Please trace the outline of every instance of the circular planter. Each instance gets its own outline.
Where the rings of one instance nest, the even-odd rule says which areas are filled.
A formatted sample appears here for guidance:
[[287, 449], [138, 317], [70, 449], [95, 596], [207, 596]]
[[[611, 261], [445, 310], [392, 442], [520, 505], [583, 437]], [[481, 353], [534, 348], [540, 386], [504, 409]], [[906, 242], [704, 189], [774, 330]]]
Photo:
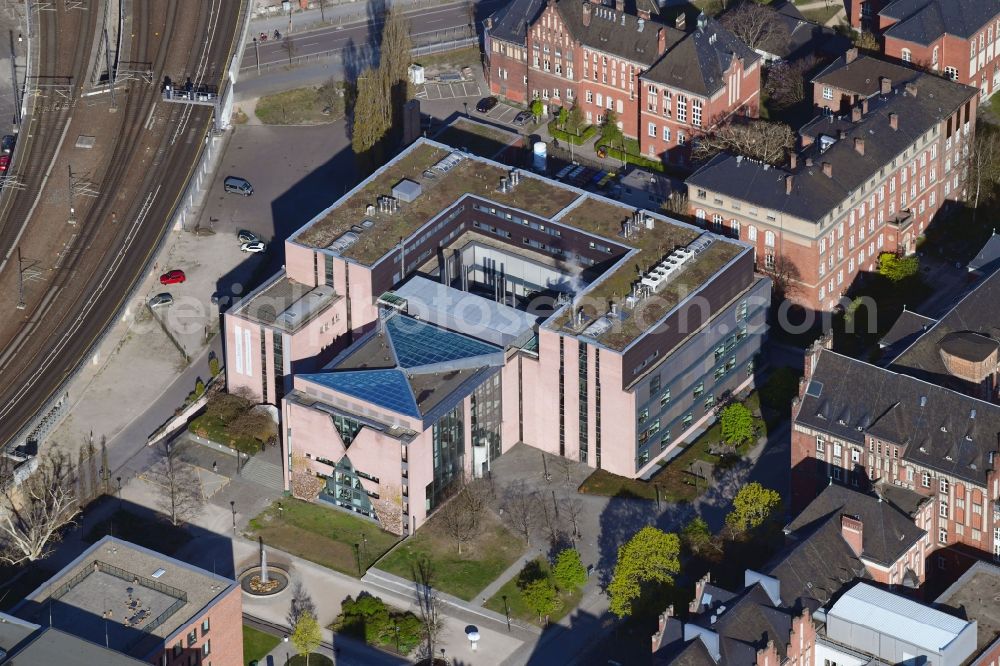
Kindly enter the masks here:
[[242, 590], [245, 594], [255, 597], [268, 597], [277, 595], [288, 588], [290, 578], [287, 571], [274, 565], [268, 565], [268, 582], [266, 586], [260, 586], [260, 580], [261, 566], [250, 567], [241, 574], [238, 579]]

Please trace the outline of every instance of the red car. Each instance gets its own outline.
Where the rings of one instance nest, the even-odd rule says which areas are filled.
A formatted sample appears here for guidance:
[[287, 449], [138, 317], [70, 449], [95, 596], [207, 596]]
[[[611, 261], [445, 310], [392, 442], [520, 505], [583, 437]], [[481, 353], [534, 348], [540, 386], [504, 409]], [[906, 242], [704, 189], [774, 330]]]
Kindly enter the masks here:
[[159, 278], [161, 285], [167, 285], [183, 283], [186, 279], [186, 277], [183, 271], [174, 269], [163, 274]]
[[0, 173], [3, 173], [7, 171], [10, 163], [11, 156], [8, 154], [2, 154], [0, 157]]

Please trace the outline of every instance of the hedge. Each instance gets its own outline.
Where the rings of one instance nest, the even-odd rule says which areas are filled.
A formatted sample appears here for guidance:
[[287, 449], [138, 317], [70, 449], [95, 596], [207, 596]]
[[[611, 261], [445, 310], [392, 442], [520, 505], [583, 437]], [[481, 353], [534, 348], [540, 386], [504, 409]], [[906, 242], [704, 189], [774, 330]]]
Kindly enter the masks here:
[[624, 160], [628, 163], [636, 165], [646, 169], [662, 173], [666, 170], [662, 162], [663, 161], [651, 159], [640, 155], [625, 153], [624, 158], [621, 150], [605, 145], [598, 146], [604, 149], [608, 157], [620, 160]]
[[598, 128], [593, 125], [586, 125], [579, 136], [559, 129], [555, 126], [558, 121], [554, 120], [549, 123], [548, 128], [551, 135], [556, 139], [574, 144], [579, 146], [590, 140], [597, 132]]

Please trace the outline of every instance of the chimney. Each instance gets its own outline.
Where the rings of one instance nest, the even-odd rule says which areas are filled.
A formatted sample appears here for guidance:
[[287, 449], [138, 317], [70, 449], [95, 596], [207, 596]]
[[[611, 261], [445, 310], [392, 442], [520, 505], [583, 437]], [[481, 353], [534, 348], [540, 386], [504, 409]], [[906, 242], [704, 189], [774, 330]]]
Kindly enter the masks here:
[[883, 95], [887, 95], [891, 93], [892, 87], [892, 82], [890, 78], [884, 77], [880, 77], [880, 93]]
[[591, 5], [588, 0], [584, 0], [582, 4], [582, 20], [585, 27], [589, 26], [591, 22]]
[[484, 25], [486, 29], [491, 29], [492, 27], [492, 17], [487, 17], [484, 21]]
[[862, 115], [867, 115], [868, 111], [868, 99], [866, 98], [861, 101], [861, 107]]
[[618, 13], [624, 13], [624, 0], [615, 0], [615, 8]]
[[822, 162], [822, 168], [823, 174], [832, 179], [832, 164], [828, 162]]
[[859, 106], [854, 106], [851, 110], [851, 121], [855, 123], [860, 122], [862, 115], [862, 108]]
[[797, 168], [797, 153], [791, 152], [789, 158], [789, 167], [792, 171]]
[[842, 129], [838, 130], [838, 140], [843, 140], [847, 138], [847, 134], [846, 130]]
[[813, 165], [813, 160], [811, 157], [807, 157], [805, 161], [805, 166], [808, 167], [812, 167]]
[[786, 195], [790, 195], [792, 193], [794, 176], [790, 174], [785, 176], [785, 185]]
[[856, 151], [857, 151], [859, 155], [864, 156], [865, 152], [865, 143], [864, 139], [859, 137], [855, 137], [854, 142], [854, 147]]
[[890, 127], [894, 130], [898, 130], [898, 114], [894, 112], [888, 113]]
[[859, 52], [857, 48], [851, 48], [846, 52], [845, 57], [845, 63], [849, 64], [853, 62], [857, 59]]
[[863, 525], [862, 521], [854, 517], [846, 515], [841, 515], [841, 528], [843, 537], [856, 556], [860, 556], [863, 551]]
[[917, 85], [913, 82], [907, 82], [904, 89], [906, 94], [916, 98], [917, 95]]
[[675, 28], [679, 30], [685, 30], [686, 26], [686, 17], [684, 11], [680, 12], [675, 19]]
[[644, 20], [649, 21], [651, 18], [650, 10], [646, 9], [638, 9], [637, 12], [638, 17]]
[[660, 27], [657, 32], [657, 50], [659, 55], [661, 55], [665, 52], [666, 48], [666, 33], [664, 28]]

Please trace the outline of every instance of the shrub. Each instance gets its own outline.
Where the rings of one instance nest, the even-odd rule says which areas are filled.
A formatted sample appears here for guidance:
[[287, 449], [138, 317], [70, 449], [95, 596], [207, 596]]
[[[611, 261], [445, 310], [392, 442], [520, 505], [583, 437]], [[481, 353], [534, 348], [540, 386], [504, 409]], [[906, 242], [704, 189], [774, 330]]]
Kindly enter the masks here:
[[383, 646], [397, 645], [397, 631], [399, 652], [408, 653], [422, 641], [421, 622], [413, 613], [398, 611], [386, 605], [382, 599], [363, 592], [355, 599], [349, 596], [342, 602], [342, 612], [333, 625], [336, 630], [363, 640], [369, 644]]
[[587, 577], [586, 570], [582, 563], [579, 552], [572, 547], [561, 551], [558, 555], [552, 570], [552, 576], [557, 586], [563, 590], [573, 590], [582, 586], [586, 583]]
[[220, 362], [218, 358], [213, 355], [209, 360], [210, 373], [212, 377], [216, 377], [220, 373], [221, 369]]

